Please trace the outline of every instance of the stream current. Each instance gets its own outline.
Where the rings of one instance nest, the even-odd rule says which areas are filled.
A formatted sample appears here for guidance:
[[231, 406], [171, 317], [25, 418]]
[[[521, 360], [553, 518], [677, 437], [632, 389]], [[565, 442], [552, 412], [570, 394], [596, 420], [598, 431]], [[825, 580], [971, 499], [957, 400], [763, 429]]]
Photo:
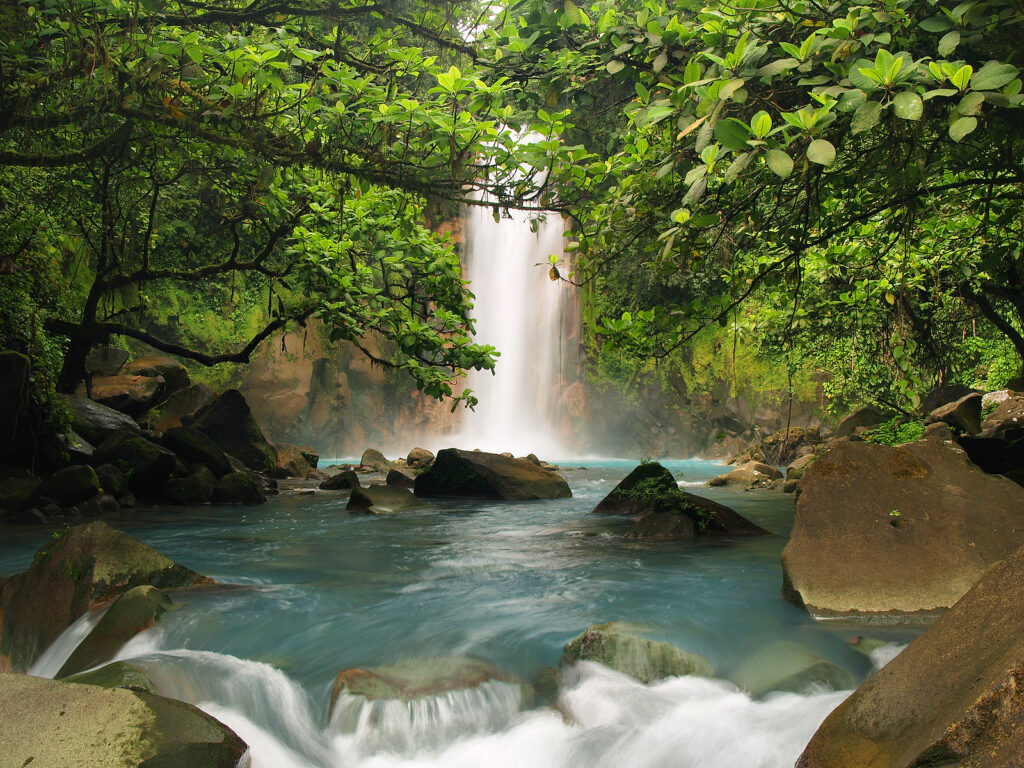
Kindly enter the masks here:
[[[815, 621], [780, 597], [780, 553], [792, 524], [793, 498], [779, 494], [690, 488], [724, 503], [773, 532], [773, 536], [695, 543], [640, 543], [622, 539], [629, 522], [589, 513], [635, 461], [584, 461], [585, 469], [564, 469], [573, 499], [526, 502], [439, 501], [408, 514], [374, 517], [346, 513], [347, 493], [286, 491], [262, 507], [202, 507], [141, 510], [138, 519], [113, 523], [159, 551], [229, 587], [175, 596], [178, 608], [124, 646], [117, 655], [146, 671], [161, 693], [192, 702], [229, 725], [250, 745], [255, 768], [387, 767], [406, 766], [557, 768], [782, 768], [791, 766], [821, 721], [848, 693], [816, 685], [799, 693], [776, 692], [754, 699], [728, 681], [730, 674], [770, 647], [797, 647], [846, 668], [858, 682], [872, 672], [872, 661], [843, 642], [859, 628]], [[563, 645], [590, 625], [608, 621], [630, 621], [652, 639], [664, 640], [709, 659], [719, 678], [677, 677], [645, 685], [595, 664], [583, 663], [566, 672], [557, 706], [521, 711], [518, 687], [497, 682], [408, 704], [376, 704], [331, 720], [328, 715], [332, 682], [341, 669], [385, 665], [412, 658], [466, 655], [486, 660], [529, 681], [558, 661]], [[23, 570], [50, 533], [40, 528], [12, 529], [0, 551], [0, 575]], [[32, 673], [52, 675], [97, 618], [84, 617], [59, 639]], [[712, 461], [663, 461], [686, 487], [701, 485], [721, 470]], [[890, 650], [913, 637], [889, 629]]]

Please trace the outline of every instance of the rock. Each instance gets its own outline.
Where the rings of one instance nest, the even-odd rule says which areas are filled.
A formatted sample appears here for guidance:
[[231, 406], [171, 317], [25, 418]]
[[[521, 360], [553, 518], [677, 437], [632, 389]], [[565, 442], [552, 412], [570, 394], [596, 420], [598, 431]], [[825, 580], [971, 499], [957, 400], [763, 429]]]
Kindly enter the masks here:
[[654, 500], [665, 494], [671, 494], [679, 490], [677, 483], [670, 471], [657, 462], [644, 462], [632, 470], [591, 512], [599, 514], [638, 515], [652, 511]]
[[161, 588], [179, 587], [213, 582], [211, 580], [178, 564], [130, 536], [99, 521], [66, 529], [39, 550], [27, 572], [11, 577], [3, 586], [3, 597], [0, 604], [7, 606], [0, 614], [0, 666], [7, 660], [14, 671], [23, 672], [73, 622], [96, 604], [113, 598], [138, 585], [148, 584]]
[[103, 666], [96, 669], [62, 678], [64, 682], [99, 686], [103, 688], [123, 688], [156, 693], [156, 687], [146, 675], [135, 667], [126, 662], [118, 661]]
[[131, 488], [140, 495], [153, 495], [159, 492], [176, 467], [177, 461], [174, 453], [136, 434], [128, 432], [120, 432], [111, 435], [97, 447], [94, 456], [97, 462], [112, 463], [128, 475]]
[[0, 460], [7, 461], [21, 465], [27, 465], [26, 446], [32, 444], [33, 440], [30, 410], [29, 384], [31, 375], [31, 362], [26, 355], [13, 351], [5, 350], [0, 352]]
[[389, 471], [386, 478], [386, 484], [389, 486], [397, 486], [411, 489], [415, 487], [415, 476], [408, 472], [396, 468]]
[[773, 691], [804, 692], [813, 684], [826, 685], [834, 690], [849, 690], [856, 687], [856, 679], [852, 673], [836, 664], [791, 641], [783, 640], [768, 645], [743, 661], [729, 676], [730, 680], [754, 697], [760, 697]]
[[78, 395], [61, 395], [70, 415], [72, 429], [93, 445], [98, 445], [111, 435], [120, 431], [139, 432], [139, 425], [132, 418], [111, 408]]
[[392, 463], [388, 461], [380, 451], [371, 448], [364, 451], [360, 463], [362, 466], [369, 467], [374, 471], [382, 473], [387, 473], [393, 467]]
[[817, 454], [808, 454], [796, 459], [787, 467], [785, 476], [787, 480], [791, 479], [796, 480], [800, 479], [805, 472], [807, 467], [814, 463], [817, 459]]
[[140, 691], [104, 688], [20, 675], [0, 674], [0, 743], [4, 745], [2, 759], [3, 766], [93, 766], [107, 768], [167, 767], [216, 768], [247, 768], [249, 761], [246, 744], [230, 729], [190, 704]]
[[987, 567], [1024, 544], [1024, 489], [1003, 477], [987, 475], [970, 462], [963, 450], [953, 444], [947, 428], [944, 436], [933, 434], [917, 442], [897, 447], [840, 440], [804, 472], [792, 534], [782, 556], [785, 597], [818, 617], [854, 616], [862, 620], [926, 620], [949, 607], [967, 591]]
[[187, 427], [173, 427], [164, 432], [161, 441], [163, 446], [174, 453], [186, 464], [202, 464], [207, 466], [218, 478], [234, 470], [227, 456], [217, 443], [205, 434], [195, 429]]
[[569, 498], [572, 494], [566, 481], [555, 473], [544, 470], [528, 461], [512, 459], [495, 454], [449, 448], [439, 452], [431, 468], [416, 478], [415, 490], [417, 496], [439, 496], [500, 499], [511, 500], [558, 498]]
[[822, 441], [820, 430], [816, 428], [791, 427], [787, 430], [782, 429], [762, 439], [755, 440], [746, 450], [730, 459], [730, 464], [744, 464], [751, 461], [762, 462], [772, 465], [778, 464], [785, 465], [803, 454], [813, 452]]
[[216, 396], [211, 388], [207, 384], [199, 383], [172, 393], [167, 398], [159, 407], [151, 410], [145, 418], [152, 428], [165, 432], [174, 427], [187, 426], [198, 411], [215, 400]]
[[343, 470], [320, 483], [319, 488], [323, 490], [343, 490], [356, 488], [360, 487], [360, 482], [357, 474], [351, 470]]
[[841, 420], [836, 430], [835, 437], [839, 438], [851, 435], [860, 427], [870, 428], [884, 423], [889, 417], [873, 407], [868, 406], [859, 409], [849, 414]]
[[127, 490], [129, 486], [128, 479], [124, 473], [116, 466], [109, 463], [105, 463], [95, 467], [96, 475], [102, 490], [116, 497], [119, 496]]
[[295, 446], [310, 466], [311, 470], [313, 470], [317, 468], [320, 458], [319, 452], [312, 448], [307, 446]]
[[981, 431], [982, 395], [978, 393], [971, 393], [955, 401], [939, 407], [930, 412], [925, 423], [943, 422], [968, 434], [975, 434]]
[[91, 668], [111, 659], [125, 643], [140, 632], [154, 624], [172, 605], [171, 599], [158, 589], [150, 585], [142, 585], [131, 589], [119, 596], [92, 630], [80, 643], [54, 677], [63, 678]]
[[1009, 427], [1024, 426], [1024, 396], [1016, 394], [1001, 401], [985, 419], [981, 425], [987, 434], [994, 434]]
[[394, 699], [409, 700], [426, 698], [452, 691], [475, 688], [490, 681], [497, 681], [526, 686], [523, 681], [486, 662], [474, 658], [458, 656], [426, 659], [407, 659], [395, 664], [374, 668], [353, 668], [342, 671], [335, 679], [331, 700], [332, 713], [342, 694], [362, 697], [369, 700]]
[[666, 642], [654, 641], [638, 636], [631, 626], [619, 621], [592, 626], [564, 646], [562, 656], [562, 662], [593, 661], [646, 683], [667, 677], [686, 675], [713, 676], [713, 670], [709, 662], [701, 656], [689, 653]]
[[1017, 395], [1014, 391], [1007, 389], [985, 393], [982, 398], [982, 407], [983, 411], [992, 411], [1001, 403]]
[[266, 499], [264, 491], [257, 480], [247, 472], [231, 472], [220, 478], [213, 494], [213, 501], [222, 504], [246, 504], [250, 505], [266, 503]]
[[154, 377], [162, 377], [166, 380], [167, 393], [177, 392], [191, 386], [191, 381], [187, 368], [177, 360], [166, 356], [154, 355], [136, 359], [124, 365], [122, 372], [131, 375]]
[[56, 471], [44, 484], [42, 490], [42, 495], [56, 501], [63, 506], [67, 506], [90, 499], [100, 491], [100, 484], [95, 471], [90, 466], [78, 465], [72, 465]]
[[43, 484], [39, 479], [29, 474], [12, 474], [6, 477], [0, 478], [0, 520], [8, 515], [15, 514], [31, 507], [40, 494]]
[[84, 397], [89, 390], [93, 401], [132, 416], [139, 416], [153, 406], [163, 401], [167, 390], [166, 381], [161, 377], [122, 374], [114, 376], [93, 378], [90, 390], [83, 384], [78, 387], [76, 394]]
[[277, 443], [275, 447], [277, 451], [277, 460], [275, 476], [281, 478], [295, 477], [304, 479], [308, 477], [312, 469], [304, 454], [303, 450], [296, 446], [286, 443]]
[[86, 357], [85, 366], [86, 372], [93, 377], [109, 377], [118, 375], [131, 354], [126, 350], [110, 346], [93, 346]]
[[210, 404], [198, 412], [193, 419], [191, 426], [213, 439], [224, 452], [241, 460], [249, 468], [268, 474], [273, 472], [277, 467], [276, 451], [266, 439], [256, 423], [244, 398], [238, 390], [231, 389], [226, 391]]
[[167, 481], [162, 492], [162, 496], [175, 504], [184, 505], [200, 505], [209, 503], [213, 500], [218, 488], [218, 479], [210, 469], [204, 465], [200, 465], [184, 478], [172, 478]]
[[424, 503], [405, 487], [373, 484], [367, 487], [358, 487], [353, 490], [346, 508], [351, 512], [363, 512], [369, 514], [385, 514], [403, 511], [420, 506]]
[[414, 447], [409, 453], [406, 460], [409, 467], [415, 469], [424, 469], [430, 465], [434, 460], [434, 454], [428, 450], [418, 447]]
[[120, 513], [121, 507], [116, 498], [109, 494], [101, 493], [86, 501], [84, 509], [84, 516], [89, 518], [106, 517], [113, 517]]
[[905, 768], [929, 766], [962, 766], [966, 768], [1004, 768], [1021, 765], [1024, 760], [1024, 699], [1020, 694], [1024, 660], [1024, 550], [1018, 550], [994, 566], [934, 624], [834, 710], [822, 724], [797, 762], [798, 768], [833, 768], [837, 766], [864, 766], [868, 768]]
[[715, 487], [730, 485], [741, 486], [750, 488], [770, 486], [774, 481], [782, 478], [782, 473], [774, 467], [758, 462], [750, 461], [727, 473], [718, 476], [709, 481], [708, 486]]
[[920, 412], [926, 414], [930, 413], [937, 409], [961, 399], [973, 393], [975, 391], [966, 386], [958, 384], [947, 384], [934, 387], [922, 400], [920, 406]]

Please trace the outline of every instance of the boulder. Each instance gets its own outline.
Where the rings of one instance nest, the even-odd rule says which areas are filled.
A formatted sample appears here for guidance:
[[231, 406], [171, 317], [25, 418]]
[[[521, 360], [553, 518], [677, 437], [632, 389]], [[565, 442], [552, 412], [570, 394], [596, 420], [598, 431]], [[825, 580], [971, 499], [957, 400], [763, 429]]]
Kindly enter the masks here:
[[318, 451], [308, 446], [295, 446], [309, 465], [311, 470], [315, 470], [318, 466], [320, 455]]
[[800, 768], [834, 768], [839, 765], [872, 768], [907, 768], [929, 766], [962, 766], [966, 768], [1004, 768], [1024, 764], [1024, 699], [1021, 695], [1024, 662], [1024, 548], [997, 563], [935, 623], [834, 710], [820, 726], [796, 764]]
[[434, 460], [434, 454], [428, 450], [418, 447], [414, 447], [409, 453], [406, 460], [409, 467], [415, 469], [424, 469], [430, 465]]
[[209, 503], [214, 499], [218, 486], [218, 479], [208, 467], [200, 465], [185, 477], [168, 479], [163, 489], [162, 496], [173, 503], [181, 505], [200, 505]]
[[389, 486], [398, 486], [411, 489], [415, 487], [415, 476], [409, 472], [394, 468], [388, 472], [385, 483]]
[[787, 480], [797, 480], [801, 478], [805, 472], [808, 466], [814, 463], [818, 458], [817, 454], [807, 454], [796, 459], [790, 463], [786, 470], [785, 476]]
[[247, 505], [262, 504], [266, 502], [265, 492], [259, 481], [248, 472], [240, 472], [236, 471], [226, 474], [220, 478], [213, 493], [213, 501], [222, 504], [240, 504]]
[[765, 646], [746, 659], [728, 676], [731, 681], [754, 697], [760, 697], [771, 692], [780, 691], [803, 693], [812, 685], [824, 685], [834, 690], [849, 690], [856, 687], [857, 681], [851, 672], [792, 641], [782, 640]]
[[649, 640], [638, 635], [636, 628], [621, 622], [611, 622], [592, 626], [564, 646], [562, 656], [562, 662], [593, 661], [646, 683], [668, 677], [686, 675], [713, 676], [713, 670], [709, 662], [701, 656], [687, 652], [666, 642]]
[[275, 447], [277, 451], [276, 467], [274, 476], [281, 478], [295, 477], [304, 479], [308, 477], [312, 469], [303, 450], [297, 446], [286, 443], [277, 443]]
[[29, 508], [38, 497], [43, 486], [42, 481], [32, 475], [26, 474], [12, 474], [0, 479], [0, 520], [8, 515], [15, 514]]
[[502, 499], [509, 500], [570, 498], [572, 494], [565, 480], [553, 472], [545, 470], [529, 461], [505, 457], [495, 454], [450, 448], [439, 451], [431, 468], [416, 478], [415, 490], [417, 496], [437, 496]]
[[27, 572], [11, 577], [4, 583], [2, 605], [6, 606], [0, 614], [0, 667], [6, 660], [14, 671], [24, 671], [72, 623], [95, 605], [114, 598], [135, 586], [148, 584], [165, 589], [213, 582], [209, 579], [178, 564], [130, 536], [98, 521], [65, 529], [39, 550]]
[[95, 467], [96, 474], [101, 489], [105, 492], [115, 496], [119, 496], [129, 489], [128, 478], [121, 469], [114, 465], [109, 463], [105, 463]]
[[360, 487], [354, 488], [347, 505], [348, 511], [370, 514], [386, 514], [400, 512], [420, 506], [424, 503], [405, 487], [374, 484], [367, 487]]
[[391, 462], [387, 460], [380, 451], [371, 448], [364, 451], [359, 465], [370, 468], [374, 471], [382, 473], [387, 473], [393, 466]]
[[174, 453], [186, 464], [202, 464], [207, 466], [218, 478], [234, 470], [227, 456], [220, 446], [204, 433], [190, 427], [173, 427], [164, 432], [161, 441], [163, 446]]
[[740, 486], [750, 488], [771, 486], [775, 480], [782, 479], [782, 474], [777, 468], [759, 462], [751, 461], [743, 464], [729, 472], [718, 476], [709, 481], [708, 485], [712, 487], [727, 486]]
[[120, 412], [84, 397], [77, 395], [61, 395], [71, 418], [71, 428], [94, 446], [100, 444], [111, 435], [120, 431], [139, 432], [139, 426], [135, 420]]
[[934, 430], [921, 441], [896, 447], [840, 440], [804, 471], [791, 538], [782, 555], [784, 596], [816, 617], [849, 616], [867, 620], [929, 620], [959, 599], [992, 563], [1009, 555], [1024, 542], [1024, 489], [1004, 477], [985, 474], [971, 462], [946, 430]]
[[358, 475], [353, 470], [344, 470], [332, 476], [320, 483], [319, 488], [323, 490], [340, 490], [353, 489], [361, 486]]
[[812, 452], [823, 441], [819, 428], [790, 427], [789, 429], [781, 429], [768, 436], [753, 442], [746, 450], [730, 459], [730, 464], [739, 465], [752, 461], [785, 465], [801, 455]]
[[835, 434], [836, 438], [850, 436], [859, 428], [863, 427], [868, 428], [884, 423], [889, 417], [874, 407], [867, 406], [859, 409], [849, 414], [840, 421]]
[[277, 465], [276, 451], [260, 430], [245, 399], [237, 389], [229, 389], [196, 414], [190, 425], [214, 440], [224, 452], [241, 460], [249, 468], [268, 474], [273, 472]]
[[943, 422], [968, 434], [975, 434], [981, 431], [982, 395], [976, 392], [968, 394], [961, 398], [930, 411], [925, 423]]
[[89, 518], [104, 517], [113, 517], [120, 513], [121, 507], [118, 501], [114, 496], [104, 493], [100, 493], [87, 501], [84, 506], [84, 516]]
[[956, 384], [946, 384], [937, 386], [922, 398], [920, 406], [920, 412], [926, 414], [963, 398], [973, 393], [972, 389], [964, 385]]
[[152, 682], [143, 672], [126, 662], [117, 661], [89, 671], [68, 676], [63, 678], [64, 682], [99, 686], [103, 688], [123, 688], [156, 693], [156, 687]]
[[88, 500], [100, 492], [101, 487], [96, 473], [91, 466], [77, 465], [72, 465], [56, 471], [43, 485], [42, 494], [46, 497], [52, 499], [65, 506]]
[[982, 399], [982, 405], [983, 411], [992, 411], [1001, 403], [1019, 394], [1010, 389], [1004, 389], [985, 393]]
[[200, 410], [214, 401], [217, 396], [207, 384], [199, 383], [172, 393], [167, 398], [158, 408], [153, 409], [146, 415], [145, 420], [152, 428], [164, 432], [174, 427], [184, 426], [191, 422], [193, 416]]
[[79, 644], [55, 676], [61, 678], [89, 669], [111, 659], [125, 643], [140, 632], [152, 626], [172, 605], [171, 599], [158, 589], [149, 584], [132, 588], [119, 596], [92, 630]]
[[599, 514], [636, 515], [650, 512], [655, 501], [666, 493], [671, 494], [678, 490], [677, 482], [669, 470], [657, 462], [643, 462], [631, 471], [591, 512]]
[[85, 370], [91, 377], [108, 377], [118, 375], [130, 356], [129, 351], [111, 346], [93, 346], [86, 357]]
[[153, 495], [159, 492], [178, 464], [175, 454], [139, 435], [128, 432], [119, 432], [111, 435], [96, 448], [94, 455], [96, 462], [113, 464], [128, 475], [131, 488], [140, 495]]
[[190, 768], [246, 768], [249, 764], [247, 746], [232, 730], [192, 705], [145, 692], [117, 688], [111, 689], [21, 675], [0, 674], [0, 741], [3, 745], [2, 765], [6, 766], [93, 766], [107, 768], [167, 767], [186, 766]]
[[153, 355], [136, 359], [124, 365], [122, 369], [122, 373], [139, 376], [154, 377], [162, 377], [166, 382], [166, 390], [168, 394], [182, 390], [190, 386], [191, 382], [187, 368], [180, 362], [167, 356]]
[[78, 387], [75, 393], [83, 397], [90, 391], [92, 400], [123, 413], [133, 416], [139, 416], [164, 399], [167, 389], [166, 383], [162, 377], [120, 374], [115, 376], [103, 377], [95, 377], [91, 382], [91, 387], [87, 389], [84, 383]]
[[31, 374], [31, 362], [26, 355], [13, 351], [5, 350], [0, 352], [0, 461], [8, 461], [22, 465], [26, 465], [29, 458], [27, 447], [33, 440], [31, 427], [29, 385]]

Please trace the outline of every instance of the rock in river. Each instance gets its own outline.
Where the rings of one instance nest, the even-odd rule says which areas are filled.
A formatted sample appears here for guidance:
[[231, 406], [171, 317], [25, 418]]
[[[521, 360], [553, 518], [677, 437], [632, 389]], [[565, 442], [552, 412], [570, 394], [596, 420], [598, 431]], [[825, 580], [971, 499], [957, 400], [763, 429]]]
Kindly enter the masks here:
[[277, 453], [275, 448], [269, 443], [257, 424], [243, 395], [237, 389], [230, 389], [221, 394], [217, 399], [197, 412], [190, 425], [212, 439], [226, 453], [239, 459], [249, 468], [266, 474], [273, 473], [277, 466]]
[[592, 626], [563, 647], [562, 662], [593, 661], [646, 683], [666, 677], [686, 675], [713, 676], [713, 670], [709, 662], [701, 656], [687, 652], [666, 642], [650, 640], [639, 635], [633, 626], [620, 622], [611, 622]]
[[416, 496], [459, 497], [513, 500], [558, 498], [568, 498], [572, 495], [568, 485], [562, 477], [522, 459], [510, 458], [497, 454], [448, 448], [440, 451], [430, 469], [417, 477], [415, 487]]
[[405, 487], [390, 485], [373, 484], [367, 487], [357, 487], [353, 490], [346, 508], [351, 512], [359, 512], [369, 514], [388, 514], [418, 507], [424, 503]]

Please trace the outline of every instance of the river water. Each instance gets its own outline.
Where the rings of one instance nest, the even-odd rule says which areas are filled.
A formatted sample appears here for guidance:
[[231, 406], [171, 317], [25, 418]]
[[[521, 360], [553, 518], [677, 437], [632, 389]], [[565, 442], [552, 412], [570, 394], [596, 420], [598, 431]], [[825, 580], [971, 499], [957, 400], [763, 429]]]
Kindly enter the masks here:
[[[117, 525], [180, 563], [234, 587], [177, 597], [181, 605], [117, 654], [148, 671], [162, 693], [193, 702], [234, 728], [250, 745], [257, 768], [436, 766], [765, 768], [791, 766], [822, 719], [849, 693], [820, 687], [752, 698], [727, 680], [739, 669], [775, 664], [794, 649], [830, 660], [848, 670], [858, 682], [872, 671], [872, 661], [843, 641], [859, 628], [818, 623], [781, 599], [779, 557], [792, 523], [792, 496], [693, 487], [773, 531], [773, 536], [706, 543], [636, 543], [621, 538], [628, 522], [589, 514], [598, 501], [636, 464], [630, 461], [589, 461], [586, 469], [565, 469], [573, 499], [532, 502], [437, 502], [408, 514], [378, 517], [349, 515], [344, 492], [285, 492], [262, 507], [160, 508]], [[342, 669], [384, 665], [411, 658], [467, 655], [486, 660], [530, 681], [546, 666], [557, 665], [562, 646], [591, 624], [627, 620], [652, 639], [665, 640], [709, 659], [719, 679], [684, 677], [644, 685], [594, 664], [580, 664], [565, 676], [557, 706], [520, 711], [519, 689], [501, 682], [411, 705], [381, 707], [333, 724], [328, 717], [332, 681]], [[24, 569], [50, 531], [26, 528], [11, 530], [0, 550], [0, 575]], [[665, 463], [684, 484], [698, 486], [721, 470], [717, 464], [693, 460]], [[910, 638], [888, 629], [892, 649]], [[48, 668], [59, 669], [62, 652], [49, 655]]]

